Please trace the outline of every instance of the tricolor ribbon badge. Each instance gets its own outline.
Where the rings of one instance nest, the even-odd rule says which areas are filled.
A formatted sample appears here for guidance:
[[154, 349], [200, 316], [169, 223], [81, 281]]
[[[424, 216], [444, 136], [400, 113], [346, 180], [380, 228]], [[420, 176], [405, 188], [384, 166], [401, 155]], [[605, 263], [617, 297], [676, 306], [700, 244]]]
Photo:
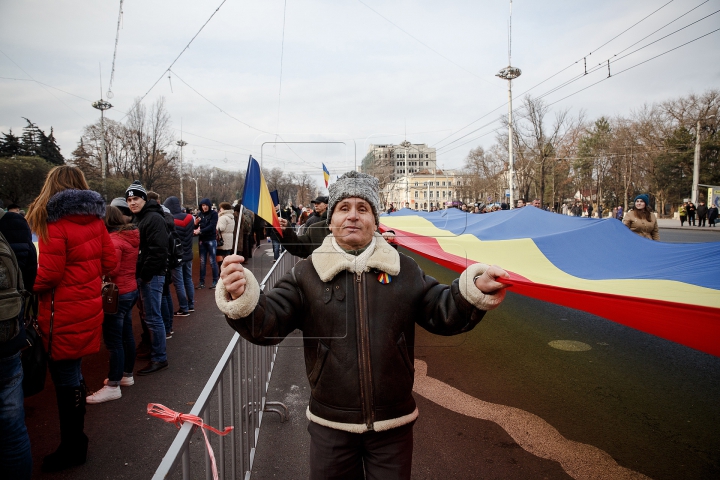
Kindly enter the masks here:
[[386, 273], [382, 272], [378, 274], [378, 281], [382, 284], [386, 284], [391, 283], [392, 279], [392, 277]]

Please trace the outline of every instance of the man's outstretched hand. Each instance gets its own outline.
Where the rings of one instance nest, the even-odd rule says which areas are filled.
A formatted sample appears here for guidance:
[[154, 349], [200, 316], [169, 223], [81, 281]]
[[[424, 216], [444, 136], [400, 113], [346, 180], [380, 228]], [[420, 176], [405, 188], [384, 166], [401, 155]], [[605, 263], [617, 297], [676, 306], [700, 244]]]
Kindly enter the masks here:
[[237, 255], [229, 255], [222, 261], [220, 277], [227, 292], [231, 295], [232, 299], [236, 299], [244, 293], [246, 284], [247, 282], [242, 264], [244, 257]]
[[475, 285], [483, 294], [492, 294], [507, 287], [507, 285], [497, 281], [497, 278], [509, 278], [509, 274], [501, 268], [496, 265], [493, 265], [488, 267], [484, 273], [475, 279]]

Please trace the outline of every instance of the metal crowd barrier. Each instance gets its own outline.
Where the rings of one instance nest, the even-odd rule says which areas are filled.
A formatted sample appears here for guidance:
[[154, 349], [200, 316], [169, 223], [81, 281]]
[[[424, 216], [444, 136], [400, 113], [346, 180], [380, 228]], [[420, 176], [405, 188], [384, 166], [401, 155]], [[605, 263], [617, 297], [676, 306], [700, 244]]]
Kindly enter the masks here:
[[[251, 344], [235, 333], [189, 414], [203, 418], [203, 422], [220, 430], [229, 425], [234, 425], [234, 430], [225, 437], [208, 432], [208, 438], [213, 446], [219, 478], [250, 478], [263, 412], [277, 413], [283, 422], [288, 419], [288, 408], [280, 402], [266, 402], [266, 395], [278, 347], [264, 347]], [[202, 436], [195, 425], [186, 422], [179, 431], [152, 478], [157, 480], [168, 478], [172, 473], [176, 477], [179, 463], [183, 479], [200, 478], [201, 464], [197, 459], [191, 459], [191, 447], [202, 448], [205, 460], [204, 464], [205, 478], [212, 479], [211, 461]], [[259, 285], [262, 290], [271, 289], [284, 274], [292, 268], [299, 259], [284, 251]], [[216, 399], [215, 407], [211, 405], [211, 399]], [[193, 442], [194, 433], [200, 433]]]

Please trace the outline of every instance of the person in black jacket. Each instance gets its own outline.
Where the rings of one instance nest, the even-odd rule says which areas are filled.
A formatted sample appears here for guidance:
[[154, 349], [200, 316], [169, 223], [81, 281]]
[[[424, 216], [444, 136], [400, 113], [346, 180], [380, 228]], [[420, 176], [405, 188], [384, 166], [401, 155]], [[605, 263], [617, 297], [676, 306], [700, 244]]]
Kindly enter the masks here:
[[193, 243], [194, 229], [195, 229], [193, 216], [184, 212], [177, 197], [171, 196], [165, 200], [164, 204], [170, 211], [174, 219], [175, 230], [182, 242], [183, 246], [183, 260], [182, 264], [172, 270], [172, 281], [174, 285], [179, 305], [179, 310], [173, 315], [178, 316], [188, 316], [190, 312], [194, 312], [194, 287], [192, 279]]
[[319, 196], [310, 202], [314, 205], [314, 211], [312, 215], [306, 220], [305, 225], [305, 229], [307, 229], [317, 222], [321, 222], [327, 220], [327, 216], [328, 196]]
[[330, 186], [328, 217], [331, 233], [307, 260], [301, 261], [267, 293], [262, 291], [252, 273], [241, 266], [242, 257], [234, 255], [225, 258], [215, 300], [231, 327], [247, 340], [258, 345], [275, 345], [296, 329], [303, 330], [305, 363], [311, 394], [308, 410], [310, 441], [310, 479], [354, 478], [411, 479], [413, 426], [419, 414], [412, 393], [414, 378], [414, 341], [416, 324], [433, 333], [444, 335], [455, 335], [472, 330], [488, 310], [498, 307], [505, 295], [504, 285], [496, 280], [509, 275], [497, 266], [473, 264], [451, 285], [442, 285], [424, 273], [413, 260], [390, 247], [376, 231], [379, 222], [380, 204], [377, 178], [353, 171], [345, 174]]
[[708, 213], [708, 207], [706, 206], [704, 201], [699, 201], [699, 205], [697, 206], [696, 211], [698, 219], [698, 227], [706, 227], [706, 221]]
[[139, 181], [135, 181], [126, 191], [125, 195], [128, 206], [136, 217], [140, 236], [140, 248], [136, 268], [136, 275], [138, 279], [138, 288], [143, 306], [144, 317], [151, 335], [151, 343], [150, 362], [142, 369], [138, 371], [137, 375], [148, 375], [168, 367], [166, 348], [166, 333], [161, 311], [163, 287], [167, 271], [168, 249], [168, 235], [164, 213], [160, 205], [155, 200], [148, 200], [147, 193]]
[[207, 198], [203, 198], [200, 203], [201, 210], [195, 220], [196, 227], [194, 233], [199, 236], [200, 276], [199, 278], [200, 282], [197, 288], [201, 289], [205, 287], [206, 261], [209, 255], [212, 272], [212, 284], [211, 289], [215, 288], [219, 276], [219, 272], [216, 257], [217, 245], [216, 234], [216, 230], [218, 219], [218, 215], [216, 211], [212, 210], [212, 202]]
[[[21, 360], [21, 349], [27, 345], [24, 325], [21, 320], [19, 334], [7, 342], [0, 343], [0, 470], [5, 478], [30, 479], [32, 471], [32, 456], [29, 436], [26, 428], [23, 401], [24, 396], [22, 387], [23, 375]], [[0, 231], [15, 255], [22, 277], [24, 289], [32, 292], [37, 269], [37, 254], [32, 239], [32, 234], [28, 224], [22, 215], [12, 212], [3, 212], [0, 208]]]

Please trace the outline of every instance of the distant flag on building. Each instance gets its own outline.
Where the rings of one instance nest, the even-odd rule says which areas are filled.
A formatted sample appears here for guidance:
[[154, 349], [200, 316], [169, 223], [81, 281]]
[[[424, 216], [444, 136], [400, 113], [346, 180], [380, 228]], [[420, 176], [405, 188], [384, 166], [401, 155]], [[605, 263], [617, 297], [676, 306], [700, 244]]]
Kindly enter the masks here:
[[324, 163], [322, 165], [324, 180], [326, 188], [328, 187], [330, 176], [329, 170], [327, 168]]
[[243, 206], [256, 214], [274, 227], [278, 234], [282, 236], [282, 231], [279, 220], [276, 214], [272, 198], [258, 163], [252, 156], [250, 156], [245, 181], [242, 200]]

